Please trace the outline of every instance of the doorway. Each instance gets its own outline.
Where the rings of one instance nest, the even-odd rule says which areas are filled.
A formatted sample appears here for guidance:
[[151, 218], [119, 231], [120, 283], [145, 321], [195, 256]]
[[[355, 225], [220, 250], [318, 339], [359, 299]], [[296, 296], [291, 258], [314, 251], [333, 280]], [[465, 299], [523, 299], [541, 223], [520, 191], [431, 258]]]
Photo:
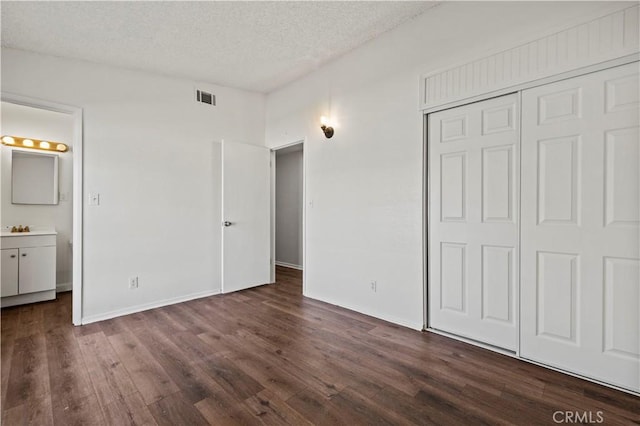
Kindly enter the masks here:
[[305, 164], [304, 141], [298, 141], [291, 144], [280, 147], [272, 151], [272, 218], [272, 234], [273, 238], [272, 251], [272, 277], [275, 282], [275, 267], [302, 272], [303, 291], [304, 293], [305, 239], [305, 171]]
[[[64, 105], [11, 94], [2, 93], [3, 117], [3, 134], [57, 140], [70, 146], [70, 152], [59, 154], [59, 173], [58, 204], [49, 206], [14, 206], [11, 202], [10, 191], [3, 191], [2, 214], [3, 226], [26, 220], [33, 225], [47, 227], [56, 229], [56, 293], [72, 290], [72, 323], [80, 326], [82, 322], [82, 154], [82, 109]], [[12, 148], [3, 147], [2, 172], [3, 187], [10, 185], [11, 173], [11, 164], [9, 160]]]

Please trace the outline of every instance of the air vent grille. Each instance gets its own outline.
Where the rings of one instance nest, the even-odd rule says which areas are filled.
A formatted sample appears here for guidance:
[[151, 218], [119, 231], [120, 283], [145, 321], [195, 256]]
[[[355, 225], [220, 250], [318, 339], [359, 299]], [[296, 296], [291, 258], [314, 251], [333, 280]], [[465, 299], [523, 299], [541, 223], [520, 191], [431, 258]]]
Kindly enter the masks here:
[[214, 94], [207, 92], [199, 90], [196, 90], [196, 100], [197, 102], [214, 106], [216, 105], [216, 98]]

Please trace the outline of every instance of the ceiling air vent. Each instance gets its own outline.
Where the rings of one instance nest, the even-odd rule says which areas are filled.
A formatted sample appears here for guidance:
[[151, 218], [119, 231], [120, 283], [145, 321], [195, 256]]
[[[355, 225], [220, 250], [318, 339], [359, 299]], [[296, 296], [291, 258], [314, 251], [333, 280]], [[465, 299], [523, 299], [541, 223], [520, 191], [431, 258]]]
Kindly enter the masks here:
[[196, 100], [197, 102], [206, 104], [214, 106], [216, 105], [216, 99], [214, 94], [199, 90], [196, 90]]

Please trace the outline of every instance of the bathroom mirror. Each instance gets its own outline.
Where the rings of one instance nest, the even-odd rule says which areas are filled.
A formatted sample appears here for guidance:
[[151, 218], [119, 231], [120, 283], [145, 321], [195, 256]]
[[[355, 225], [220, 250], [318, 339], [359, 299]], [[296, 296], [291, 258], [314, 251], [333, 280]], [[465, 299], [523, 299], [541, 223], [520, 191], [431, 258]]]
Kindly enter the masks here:
[[12, 204], [58, 205], [58, 156], [54, 154], [33, 153], [24, 151], [12, 150]]

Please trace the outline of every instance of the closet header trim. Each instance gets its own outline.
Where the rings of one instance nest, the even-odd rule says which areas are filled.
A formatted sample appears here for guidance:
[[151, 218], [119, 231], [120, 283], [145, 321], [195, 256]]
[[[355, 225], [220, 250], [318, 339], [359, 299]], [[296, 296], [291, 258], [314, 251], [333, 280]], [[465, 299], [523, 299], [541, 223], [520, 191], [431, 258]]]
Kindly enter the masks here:
[[420, 88], [421, 110], [431, 109], [435, 107], [511, 88], [517, 89], [523, 84], [638, 53], [640, 49], [639, 20], [640, 6], [633, 6], [572, 27], [489, 56], [422, 76], [420, 80]]

